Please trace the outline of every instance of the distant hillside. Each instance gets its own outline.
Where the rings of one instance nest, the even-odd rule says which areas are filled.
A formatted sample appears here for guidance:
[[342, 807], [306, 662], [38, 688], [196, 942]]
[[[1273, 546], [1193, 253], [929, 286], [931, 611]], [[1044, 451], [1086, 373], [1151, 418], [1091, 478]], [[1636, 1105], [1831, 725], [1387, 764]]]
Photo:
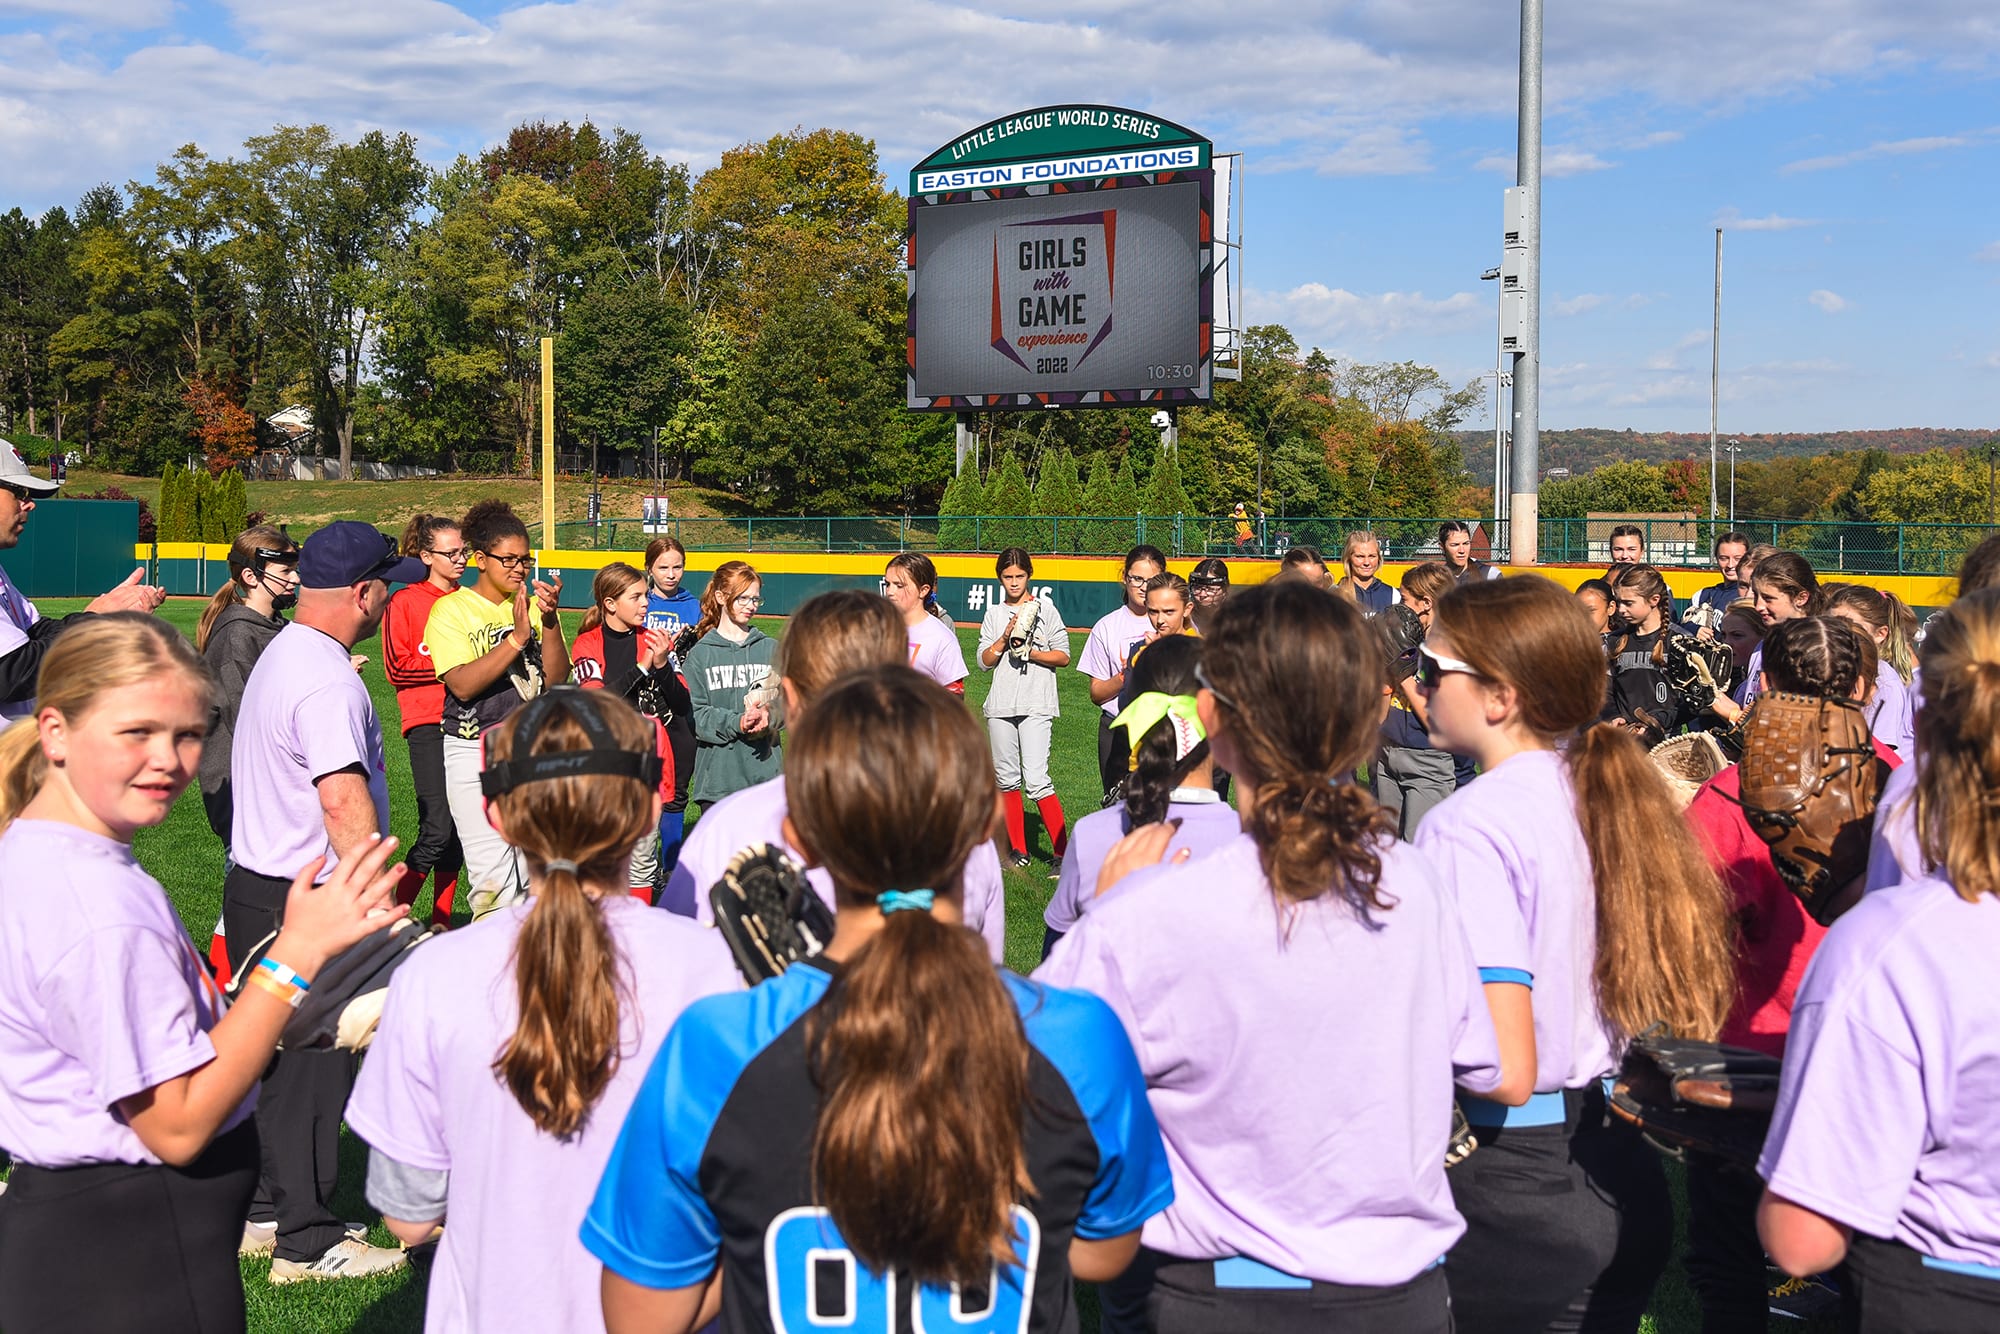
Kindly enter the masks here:
[[[1724, 433], [1719, 438], [1720, 445], [1736, 439], [1744, 446], [1743, 462], [1781, 456], [1810, 456], [1832, 452], [1880, 449], [1896, 454], [1913, 454], [1941, 448], [1966, 449], [2000, 437], [2000, 430], [1906, 428], [1891, 430], [1760, 434]], [[1598, 428], [1543, 431], [1539, 439], [1542, 469], [1563, 467], [1578, 475], [1612, 462], [1635, 461], [1657, 464], [1676, 458], [1706, 459], [1709, 441], [1706, 433], [1654, 433]], [[1478, 477], [1491, 472], [1492, 431], [1462, 431], [1455, 433], [1464, 448], [1469, 472]]]

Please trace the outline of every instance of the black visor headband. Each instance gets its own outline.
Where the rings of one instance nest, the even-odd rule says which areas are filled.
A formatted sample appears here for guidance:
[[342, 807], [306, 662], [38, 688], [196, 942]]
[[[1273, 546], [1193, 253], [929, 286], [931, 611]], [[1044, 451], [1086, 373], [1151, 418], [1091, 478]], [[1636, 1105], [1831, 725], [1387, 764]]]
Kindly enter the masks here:
[[[598, 708], [577, 687], [563, 686], [549, 689], [526, 706], [517, 724], [512, 750], [515, 758], [485, 767], [480, 777], [482, 795], [491, 800], [527, 783], [594, 774], [628, 777], [641, 782], [650, 790], [658, 786], [663, 772], [657, 753], [641, 753], [621, 748], [599, 715]], [[532, 754], [532, 745], [541, 730], [558, 711], [566, 714], [583, 728], [591, 743], [591, 749]]]

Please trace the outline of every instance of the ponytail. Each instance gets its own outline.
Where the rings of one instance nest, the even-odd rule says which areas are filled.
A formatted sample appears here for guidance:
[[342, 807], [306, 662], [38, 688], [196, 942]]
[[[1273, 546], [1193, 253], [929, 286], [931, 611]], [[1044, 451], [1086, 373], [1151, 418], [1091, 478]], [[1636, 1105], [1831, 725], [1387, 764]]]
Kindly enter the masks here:
[[[1212, 754], [1205, 736], [1181, 756], [1174, 719], [1163, 716], [1136, 738], [1127, 736], [1122, 744], [1132, 761], [1124, 790], [1127, 830], [1166, 819], [1172, 791]], [[1174, 636], [1155, 641], [1133, 659], [1127, 675], [1133, 698], [1152, 692], [1172, 696], [1192, 696], [1197, 688], [1203, 641], [1193, 636]]]
[[1660, 1023], [1682, 1038], [1713, 1040], [1734, 1004], [1736, 988], [1728, 893], [1695, 840], [1688, 839], [1680, 808], [1657, 767], [1632, 735], [1611, 724], [1589, 725], [1567, 752], [1579, 823], [1590, 855], [1596, 906], [1596, 945], [1593, 974], [1599, 1011], [1617, 1034], [1629, 1039]]
[[1523, 724], [1552, 749], [1564, 739], [1579, 826], [1589, 853], [1595, 898], [1596, 942], [1593, 972], [1597, 1003], [1605, 1022], [1626, 1039], [1660, 1023], [1682, 1038], [1713, 1039], [1734, 1001], [1735, 983], [1729, 897], [1695, 840], [1688, 838], [1681, 810], [1659, 769], [1633, 737], [1613, 724], [1598, 724], [1608, 682], [1599, 638], [1577, 599], [1543, 576], [1527, 575], [1459, 586], [1438, 602], [1432, 631], [1483, 678], [1513, 687]]
[[39, 792], [46, 778], [47, 764], [40, 745], [39, 730], [35, 717], [27, 716], [15, 721], [0, 733], [0, 830], [4, 830]]
[[1915, 826], [1925, 868], [1940, 868], [1960, 897], [1975, 902], [1982, 893], [2000, 895], [2000, 812], [1991, 795], [2000, 789], [2000, 589], [1990, 587], [1961, 596], [1930, 621], [1922, 651], [1923, 707], [1916, 712], [1916, 763]]
[[[564, 1140], [580, 1132], [619, 1066], [620, 1004], [630, 991], [629, 976], [598, 899], [584, 889], [585, 882], [622, 894], [631, 850], [653, 821], [653, 791], [629, 777], [595, 774], [530, 781], [493, 799], [510, 841], [525, 854], [537, 886], [513, 948], [517, 1026], [491, 1067], [539, 1131]], [[650, 724], [623, 702], [603, 692], [590, 692], [568, 707], [594, 708], [620, 749], [650, 752], [655, 744]], [[582, 725], [563, 710], [548, 716], [533, 736], [533, 754], [591, 750], [594, 744]], [[512, 756], [524, 710], [518, 710], [488, 737], [488, 766], [504, 763]]]
[[233, 572], [231, 577], [212, 597], [199, 618], [194, 641], [196, 653], [205, 653], [208, 641], [216, 623], [223, 611], [242, 602], [242, 584]]
[[591, 592], [591, 605], [582, 618], [578, 628], [579, 635], [599, 626], [604, 622], [604, 604], [621, 596], [634, 586], [645, 584], [648, 576], [626, 563], [614, 561], [603, 566], [593, 578]]
[[[1373, 753], [1387, 675], [1379, 640], [1356, 605], [1299, 581], [1277, 580], [1240, 591], [1216, 611], [1200, 657], [1221, 730], [1226, 728], [1244, 767], [1236, 779], [1255, 791], [1255, 808], [1243, 821], [1259, 850], [1260, 865], [1281, 908], [1335, 893], [1363, 920], [1394, 905], [1380, 893], [1381, 847], [1393, 834], [1393, 819], [1352, 781], [1355, 769]], [[1146, 657], [1174, 641], [1152, 644]]]
[[811, 1152], [814, 1191], [854, 1253], [870, 1270], [906, 1269], [918, 1283], [987, 1287], [995, 1265], [1018, 1265], [1014, 1206], [1033, 1191], [1024, 1146], [1030, 1051], [1014, 1000], [975, 933], [922, 911], [885, 906], [887, 890], [926, 891], [948, 902], [961, 898], [965, 861], [988, 836], [997, 793], [983, 734], [959, 699], [899, 662], [852, 673], [828, 688], [798, 720], [787, 754], [787, 796], [801, 847], [829, 870], [842, 913], [885, 910], [881, 931], [852, 955], [807, 1019], [808, 1058], [821, 1098]]

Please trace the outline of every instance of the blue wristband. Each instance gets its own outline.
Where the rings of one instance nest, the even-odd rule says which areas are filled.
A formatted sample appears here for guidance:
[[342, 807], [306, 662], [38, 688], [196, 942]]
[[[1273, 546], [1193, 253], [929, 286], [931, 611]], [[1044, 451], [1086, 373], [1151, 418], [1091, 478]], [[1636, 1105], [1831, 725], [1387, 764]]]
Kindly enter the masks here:
[[301, 992], [309, 992], [310, 983], [286, 965], [266, 956], [258, 960], [258, 967], [268, 971], [279, 982], [295, 987]]

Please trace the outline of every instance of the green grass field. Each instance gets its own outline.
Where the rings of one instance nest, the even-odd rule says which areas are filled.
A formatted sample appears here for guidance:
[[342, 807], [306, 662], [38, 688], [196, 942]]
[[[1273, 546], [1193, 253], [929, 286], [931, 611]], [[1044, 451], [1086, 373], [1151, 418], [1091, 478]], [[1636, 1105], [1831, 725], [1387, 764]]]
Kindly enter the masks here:
[[[251, 1330], [266, 1334], [328, 1334], [347, 1330], [384, 1334], [422, 1329], [423, 1275], [410, 1271], [378, 1279], [273, 1287], [267, 1283], [268, 1260], [243, 1263]], [[135, 840], [139, 860], [163, 885], [204, 953], [220, 911], [223, 868], [220, 844], [208, 829], [196, 791], [192, 786], [164, 823]], [[1061, 672], [1063, 716], [1056, 723], [1051, 772], [1071, 821], [1098, 808], [1095, 711], [1079, 672]], [[1042, 913], [1053, 890], [1048, 843], [1031, 808], [1028, 825], [1034, 865], [1006, 872], [1008, 963], [1024, 974], [1038, 963], [1043, 933]], [[394, 698], [376, 659], [363, 672], [385, 726], [393, 831], [406, 845], [415, 835], [416, 806], [403, 743], [397, 732]], [[1694, 1300], [1676, 1260], [1661, 1283], [1644, 1329], [1651, 1334], [1683, 1334], [1700, 1326]], [[362, 1195], [366, 1147], [344, 1136], [338, 1209], [349, 1219], [375, 1218]], [[191, 635], [203, 604], [193, 599], [170, 599], [160, 614]], [[989, 677], [976, 669], [968, 683], [968, 703], [976, 709], [984, 697]], [[45, 615], [64, 615], [82, 604], [51, 600], [39, 604]], [[968, 662], [974, 661], [975, 631], [959, 630]], [[1085, 1292], [1085, 1334], [1095, 1334], [1094, 1304]], [[370, 1237], [377, 1245], [395, 1244], [378, 1224]], [[1679, 1201], [1681, 1174], [1670, 1166], [1670, 1178]], [[379, 644], [356, 646], [379, 660]], [[780, 634], [783, 623], [769, 620], [764, 628]], [[427, 897], [416, 905], [417, 914], [428, 914]]]

